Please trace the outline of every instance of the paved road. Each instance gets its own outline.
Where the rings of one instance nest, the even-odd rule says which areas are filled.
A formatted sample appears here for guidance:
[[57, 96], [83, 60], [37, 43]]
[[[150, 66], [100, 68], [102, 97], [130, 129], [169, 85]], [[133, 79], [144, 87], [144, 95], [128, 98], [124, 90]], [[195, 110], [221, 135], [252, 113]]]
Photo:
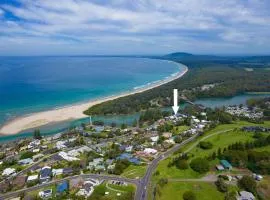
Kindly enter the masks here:
[[64, 181], [65, 180], [70, 180], [79, 177], [86, 178], [84, 179], [90, 178], [102, 180], [108, 180], [121, 181], [129, 183], [134, 184], [138, 187], [138, 185], [139, 181], [135, 179], [130, 179], [117, 176], [104, 175], [98, 174], [80, 174], [82, 175], [77, 175], [69, 177], [64, 178], [60, 180], [55, 180], [42, 184], [37, 185], [29, 188], [26, 188], [12, 192], [7, 193], [5, 194], [1, 194], [0, 196], [0, 200], [18, 196], [23, 192], [29, 192], [40, 189], [44, 187], [49, 186], [53, 184], [59, 183]]
[[183, 146], [196, 138], [199, 134], [196, 134], [179, 144], [177, 144], [169, 150], [163, 154], [160, 155], [152, 161], [152, 162], [148, 167], [145, 176], [141, 179], [139, 180], [139, 184], [138, 184], [135, 196], [135, 200], [146, 200], [147, 198], [147, 188], [149, 185], [150, 179], [152, 174], [156, 168], [158, 164], [161, 160], [165, 159], [170, 155], [177, 151], [177, 150]]

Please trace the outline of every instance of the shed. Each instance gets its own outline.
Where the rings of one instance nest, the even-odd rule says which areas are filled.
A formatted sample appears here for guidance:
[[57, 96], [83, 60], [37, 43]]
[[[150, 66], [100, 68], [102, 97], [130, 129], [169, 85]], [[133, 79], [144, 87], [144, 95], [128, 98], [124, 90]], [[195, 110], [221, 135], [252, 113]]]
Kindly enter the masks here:
[[226, 160], [221, 160], [220, 162], [222, 166], [226, 169], [232, 170], [230, 169], [232, 169], [232, 165]]

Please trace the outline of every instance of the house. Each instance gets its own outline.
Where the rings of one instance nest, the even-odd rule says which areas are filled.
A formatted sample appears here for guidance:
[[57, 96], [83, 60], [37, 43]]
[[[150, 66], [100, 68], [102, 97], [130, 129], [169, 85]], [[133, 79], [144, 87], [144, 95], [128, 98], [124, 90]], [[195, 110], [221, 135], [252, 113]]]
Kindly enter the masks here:
[[263, 178], [264, 177], [258, 174], [255, 174], [254, 172], [253, 177], [254, 179], [258, 181], [261, 181]]
[[49, 181], [51, 178], [52, 172], [51, 167], [47, 166], [46, 166], [42, 168], [40, 172], [40, 178], [39, 178], [41, 183], [43, 183]]
[[65, 175], [69, 175], [73, 174], [73, 169], [71, 168], [63, 168], [63, 174]]
[[166, 132], [162, 134], [163, 137], [167, 139], [172, 137], [172, 133], [168, 132]]
[[85, 181], [82, 188], [76, 193], [76, 195], [81, 196], [89, 197], [92, 193], [94, 190], [94, 186], [98, 185], [99, 183], [99, 181], [92, 179], [88, 179], [90, 180]]
[[27, 182], [30, 182], [38, 180], [38, 175], [30, 175], [29, 177], [28, 175]]
[[159, 139], [159, 136], [152, 136], [154, 137], [150, 137], [151, 141], [156, 143]]
[[69, 155], [65, 152], [62, 151], [57, 154], [65, 160], [70, 161], [75, 161], [80, 159], [77, 158]]
[[68, 142], [66, 141], [57, 141], [56, 143], [56, 147], [58, 150], [62, 149], [67, 148], [66, 143]]
[[20, 148], [20, 152], [25, 151], [28, 149], [28, 146], [24, 146]]
[[41, 144], [40, 140], [35, 140], [31, 142], [30, 142], [28, 146], [28, 150], [29, 149], [39, 146]]
[[22, 188], [25, 184], [26, 180], [26, 176], [17, 176], [12, 182], [12, 186], [18, 188]]
[[31, 151], [34, 153], [39, 153], [40, 151], [40, 149], [38, 148], [34, 149]]
[[126, 152], [132, 152], [133, 148], [133, 146], [127, 146], [125, 149]]
[[18, 163], [20, 165], [26, 165], [34, 163], [32, 162], [34, 161], [30, 158], [26, 158], [26, 159], [19, 160]]
[[33, 161], [37, 161], [45, 155], [42, 154], [37, 154], [32, 157]]
[[237, 200], [255, 200], [256, 199], [254, 195], [251, 193], [246, 191], [243, 191], [239, 192], [239, 197], [237, 197]]
[[69, 182], [65, 181], [63, 182], [56, 186], [58, 187], [56, 189], [57, 193], [62, 193], [66, 191], [68, 191], [68, 183]]
[[52, 172], [53, 176], [57, 176], [63, 174], [63, 169], [52, 169]]
[[216, 169], [219, 171], [223, 171], [224, 169], [225, 168], [221, 165], [216, 165]]
[[3, 170], [2, 175], [3, 176], [8, 176], [15, 175], [16, 170], [13, 168], [7, 168]]
[[50, 198], [52, 195], [52, 189], [46, 189], [48, 190], [41, 191], [38, 193], [39, 197], [44, 198]]
[[157, 150], [150, 148], [145, 148], [144, 151], [144, 153], [148, 154], [151, 155], [149, 154], [155, 155], [157, 152]]
[[97, 171], [97, 169], [101, 170], [105, 170], [105, 169], [104, 165], [101, 164], [105, 161], [104, 160], [103, 158], [95, 158], [91, 163], [90, 161], [87, 168], [91, 170], [96, 169]]
[[226, 160], [221, 160], [220, 162], [222, 166], [226, 169], [231, 170], [232, 169], [232, 165]]

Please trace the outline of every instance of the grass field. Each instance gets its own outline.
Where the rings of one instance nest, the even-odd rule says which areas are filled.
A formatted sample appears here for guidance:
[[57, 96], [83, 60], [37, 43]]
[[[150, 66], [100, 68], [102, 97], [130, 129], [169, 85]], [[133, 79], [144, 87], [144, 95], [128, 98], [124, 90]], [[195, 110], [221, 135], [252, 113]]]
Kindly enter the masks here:
[[216, 187], [213, 183], [195, 182], [169, 182], [167, 185], [162, 188], [162, 192], [161, 196], [156, 199], [161, 200], [183, 200], [183, 193], [190, 190], [194, 192], [198, 200], [207, 200], [211, 199], [216, 200], [223, 200], [224, 198], [224, 194], [218, 191], [217, 191]]
[[[104, 183], [100, 185], [95, 187], [94, 193], [98, 191], [96, 190], [103, 191], [110, 193], [106, 195], [106, 199], [120, 199], [120, 197], [116, 194], [120, 194], [120, 196], [127, 192], [135, 192], [136, 188], [134, 185], [121, 186], [112, 184], [107, 183], [109, 182], [104, 182]], [[92, 199], [91, 197], [89, 198]], [[93, 199], [94, 200], [94, 197]]]
[[175, 126], [172, 131], [173, 134], [175, 135], [180, 134], [189, 129], [189, 126], [182, 125], [184, 126]]
[[120, 175], [127, 178], [134, 178], [143, 177], [146, 171], [147, 166], [146, 165], [138, 166], [134, 165], [130, 165], [129, 167], [125, 169], [123, 173]]

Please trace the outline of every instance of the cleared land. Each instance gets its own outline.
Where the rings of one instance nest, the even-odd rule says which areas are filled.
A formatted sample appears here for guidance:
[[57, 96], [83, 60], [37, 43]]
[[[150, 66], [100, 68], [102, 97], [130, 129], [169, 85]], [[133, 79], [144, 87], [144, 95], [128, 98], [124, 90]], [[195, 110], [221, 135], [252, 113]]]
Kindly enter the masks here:
[[214, 200], [223, 200], [224, 198], [224, 194], [218, 191], [217, 191], [216, 187], [213, 183], [195, 182], [169, 182], [167, 185], [162, 188], [162, 195], [156, 199], [163, 200], [183, 200], [183, 193], [190, 190], [194, 192], [197, 198], [198, 199], [203, 200], [207, 200], [211, 199], [209, 197]]

